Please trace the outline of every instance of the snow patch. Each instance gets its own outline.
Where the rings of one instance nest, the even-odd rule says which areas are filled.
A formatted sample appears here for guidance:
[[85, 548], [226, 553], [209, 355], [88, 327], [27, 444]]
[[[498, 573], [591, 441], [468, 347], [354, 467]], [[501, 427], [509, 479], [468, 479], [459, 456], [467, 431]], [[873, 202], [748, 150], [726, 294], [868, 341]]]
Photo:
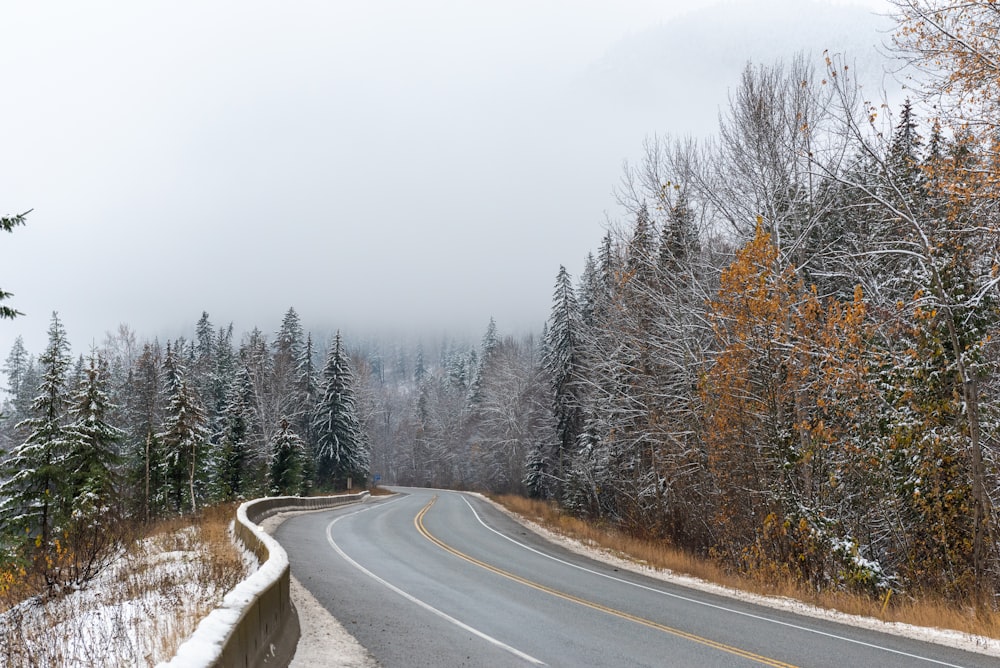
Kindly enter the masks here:
[[188, 527], [178, 531], [142, 539], [128, 551], [120, 554], [86, 586], [49, 601], [33, 598], [0, 615], [0, 665], [23, 666], [61, 666], [81, 668], [99, 665], [150, 665], [169, 656], [172, 649], [167, 639], [189, 634], [190, 628], [184, 621], [198, 618], [223, 596], [230, 584], [206, 582], [199, 553], [202, 544], [197, 527]]

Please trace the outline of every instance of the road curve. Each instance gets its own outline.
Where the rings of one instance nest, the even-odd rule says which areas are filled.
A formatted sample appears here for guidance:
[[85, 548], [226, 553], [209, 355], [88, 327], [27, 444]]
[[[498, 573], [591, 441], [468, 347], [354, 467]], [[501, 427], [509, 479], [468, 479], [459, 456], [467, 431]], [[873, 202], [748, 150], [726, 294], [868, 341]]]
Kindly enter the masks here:
[[274, 533], [289, 555], [293, 575], [385, 666], [729, 666], [906, 666], [998, 666], [998, 659], [766, 608], [651, 579], [581, 557], [541, 539], [476, 496], [444, 491], [406, 488], [393, 497], [375, 497], [360, 505], [290, 517]]

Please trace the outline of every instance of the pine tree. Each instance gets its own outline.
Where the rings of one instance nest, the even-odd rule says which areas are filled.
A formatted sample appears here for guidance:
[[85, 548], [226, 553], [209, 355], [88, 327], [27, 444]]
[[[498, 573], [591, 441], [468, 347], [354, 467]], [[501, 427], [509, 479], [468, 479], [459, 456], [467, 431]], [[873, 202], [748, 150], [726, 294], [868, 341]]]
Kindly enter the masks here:
[[469, 405], [476, 405], [482, 398], [482, 377], [485, 369], [489, 366], [493, 354], [499, 343], [495, 320], [491, 316], [488, 326], [481, 343], [480, 352], [474, 363], [470, 365], [473, 369], [472, 379], [469, 390]]
[[369, 447], [361, 430], [356, 410], [353, 385], [354, 379], [349, 359], [343, 349], [339, 331], [328, 354], [323, 373], [323, 388], [322, 397], [315, 411], [313, 426], [316, 440], [316, 487], [334, 489], [347, 487], [348, 481], [362, 485], [368, 476], [370, 456]]
[[158, 493], [161, 487], [164, 468], [162, 447], [156, 436], [163, 414], [163, 383], [162, 352], [159, 342], [145, 344], [130, 375], [131, 393], [126, 396], [126, 413], [128, 420], [126, 447], [126, 478], [132, 491], [130, 495], [134, 510], [147, 523], [163, 509], [157, 505]]
[[72, 421], [65, 430], [68, 448], [66, 469], [70, 476], [67, 482], [67, 501], [71, 503], [70, 512], [76, 521], [89, 522], [116, 503], [114, 497], [119, 489], [118, 472], [121, 461], [118, 448], [125, 435], [123, 431], [109, 423], [109, 415], [113, 407], [107, 394], [108, 368], [102, 360], [92, 351], [83, 378], [72, 399], [69, 414]]
[[427, 369], [425, 365], [424, 354], [422, 345], [418, 345], [415, 362], [413, 379], [416, 384], [420, 385], [426, 376], [427, 374]]
[[252, 391], [250, 399], [256, 414], [252, 424], [251, 440], [253, 466], [266, 470], [266, 464], [269, 458], [268, 448], [272, 442], [282, 416], [277, 413], [278, 409], [274, 385], [274, 363], [266, 338], [259, 329], [254, 328], [246, 338], [240, 349], [240, 359], [248, 374]]
[[251, 465], [252, 458], [250, 439], [255, 431], [254, 424], [256, 417], [252, 404], [252, 396], [253, 390], [249, 376], [245, 368], [241, 368], [231, 383], [227, 395], [227, 401], [222, 417], [222, 430], [218, 437], [213, 458], [212, 477], [214, 498], [226, 501], [247, 498], [253, 490], [254, 477]]
[[164, 454], [163, 487], [159, 495], [171, 511], [179, 513], [189, 508], [191, 512], [196, 512], [198, 501], [203, 494], [204, 470], [204, 457], [207, 439], [206, 418], [195, 392], [189, 387], [176, 349], [168, 345], [164, 366], [166, 374], [167, 396], [166, 417], [162, 431], [155, 436], [162, 446]]
[[597, 302], [600, 293], [599, 278], [597, 265], [592, 253], [588, 253], [578, 286], [577, 291], [581, 322], [584, 327], [593, 327], [595, 323], [596, 311], [598, 307]]
[[[0, 217], [0, 230], [9, 232], [13, 231], [14, 227], [24, 224], [26, 216], [30, 211], [10, 217]], [[6, 305], [0, 304], [0, 320], [5, 319], [12, 319], [22, 314], [14, 309]], [[0, 290], [0, 303], [13, 296], [11, 293]]]
[[26, 440], [14, 449], [5, 463], [3, 481], [0, 485], [0, 531], [14, 544], [23, 544], [27, 541], [34, 541], [33, 557], [43, 561], [54, 547], [54, 541], [67, 518], [61, 511], [66, 508], [68, 491], [66, 482], [69, 477], [65, 424], [67, 397], [67, 375], [72, 364], [65, 330], [57, 314], [53, 313], [48, 333], [48, 347], [39, 359], [42, 375], [39, 393], [32, 405], [32, 416], [20, 425], [29, 435]]
[[700, 246], [694, 212], [690, 205], [686, 192], [682, 190], [673, 206], [670, 208], [666, 223], [663, 227], [660, 248], [660, 255], [659, 262], [661, 270], [670, 275], [674, 274], [686, 264], [689, 258], [700, 251]]
[[295, 430], [304, 440], [305, 454], [303, 465], [303, 494], [307, 493], [315, 474], [314, 466], [317, 459], [316, 454], [317, 450], [316, 439], [313, 424], [314, 412], [320, 396], [320, 390], [314, 360], [315, 355], [314, 346], [311, 333], [309, 333], [296, 363], [297, 377], [295, 389], [297, 402], [301, 408], [294, 422]]
[[[529, 491], [538, 496], [544, 489], [549, 489], [557, 495], [561, 493], [573, 452], [583, 428], [583, 419], [580, 386], [583, 371], [581, 344], [582, 325], [579, 308], [570, 277], [564, 266], [560, 266], [553, 295], [553, 304], [549, 320], [542, 364], [551, 384], [552, 409], [556, 422], [556, 441], [551, 455], [534, 454], [531, 468], [534, 485], [529, 484]], [[541, 487], [536, 484], [542, 475], [551, 478], [552, 484]]]
[[282, 420], [273, 448], [273, 455], [269, 472], [270, 494], [275, 495], [300, 495], [303, 491], [303, 462], [305, 445], [301, 438], [295, 432], [287, 420]]
[[228, 403], [228, 391], [236, 372], [237, 358], [232, 346], [233, 326], [231, 322], [228, 326], [219, 328], [215, 334], [212, 347], [213, 355], [212, 365], [207, 382], [207, 391], [206, 406], [209, 417], [209, 431], [212, 436], [212, 446], [218, 446], [225, 418], [224, 414]]
[[7, 357], [2, 371], [7, 375], [7, 392], [14, 398], [21, 396], [22, 392], [22, 386], [29, 361], [30, 356], [24, 346], [22, 337], [18, 335]]
[[24, 434], [15, 429], [17, 424], [28, 417], [38, 383], [37, 372], [34, 359], [24, 347], [22, 338], [18, 336], [15, 341], [3, 367], [3, 371], [7, 377], [7, 386], [8, 398], [0, 403], [0, 457], [10, 449], [13, 443], [23, 440]]
[[300, 390], [300, 367], [305, 343], [299, 317], [293, 307], [289, 308], [284, 317], [280, 328], [272, 345], [273, 357], [272, 361], [274, 414], [279, 420], [289, 420], [293, 426], [298, 425], [300, 416], [308, 407]]

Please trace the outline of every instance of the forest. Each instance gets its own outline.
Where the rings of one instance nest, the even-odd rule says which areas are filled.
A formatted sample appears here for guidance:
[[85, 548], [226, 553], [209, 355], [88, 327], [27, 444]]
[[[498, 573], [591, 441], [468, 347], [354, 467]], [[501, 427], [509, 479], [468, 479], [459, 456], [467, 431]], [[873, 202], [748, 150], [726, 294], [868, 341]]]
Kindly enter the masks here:
[[[203, 504], [270, 494], [305, 494], [368, 485], [376, 473], [387, 483], [527, 494], [557, 503], [568, 512], [675, 545], [738, 572], [869, 594], [926, 594], [996, 610], [1000, 564], [995, 503], [1000, 495], [1000, 318], [1000, 212], [996, 206], [1000, 159], [996, 4], [900, 1], [895, 47], [921, 75], [910, 100], [895, 106], [870, 99], [852, 78], [849, 61], [837, 55], [747, 66], [711, 140], [650, 137], [642, 160], [626, 168], [617, 191], [621, 212], [575, 279], [559, 267], [549, 316], [540, 335], [503, 336], [491, 320], [479, 344], [366, 340], [314, 342], [291, 308], [273, 338], [255, 329], [236, 343], [231, 326], [215, 327], [203, 313], [190, 339], [144, 342], [126, 325], [74, 362], [62, 322], [53, 314], [48, 347], [36, 357], [17, 342], [3, 365], [8, 391], [1, 424], [0, 528], [8, 558], [53, 580], [86, 569], [77, 562], [110, 517], [143, 519], [194, 511]], [[67, 542], [78, 544], [71, 570], [59, 563]]]

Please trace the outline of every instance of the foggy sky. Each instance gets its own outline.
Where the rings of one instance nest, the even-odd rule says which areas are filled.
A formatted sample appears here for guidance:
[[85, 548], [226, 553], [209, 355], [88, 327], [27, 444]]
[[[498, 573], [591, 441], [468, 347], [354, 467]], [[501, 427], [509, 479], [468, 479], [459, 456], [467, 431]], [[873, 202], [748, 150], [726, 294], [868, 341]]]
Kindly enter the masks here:
[[[560, 1], [384, 0], [376, 2], [165, 1], [6, 3], [0, 14], [5, 33], [0, 43], [0, 215], [33, 209], [26, 226], [0, 237], [0, 287], [16, 294], [9, 303], [27, 315], [0, 323], [0, 363], [19, 333], [32, 353], [42, 352], [51, 311], [58, 311], [78, 354], [124, 321], [143, 338], [186, 336], [204, 309], [218, 326], [232, 321], [239, 332], [257, 325], [271, 335], [287, 307], [294, 305], [307, 329], [480, 334], [492, 315], [503, 332], [539, 330], [548, 312], [552, 287], [560, 263], [576, 275], [604, 232], [606, 216], [619, 216], [612, 193], [625, 161], [640, 158], [643, 138], [654, 133], [708, 135], [731, 84], [730, 72], [673, 96], [618, 93], [616, 87], [630, 75], [640, 87], [685, 68], [685, 62], [629, 64], [614, 60], [633, 41], [689, 11], [705, 22], [734, 10], [761, 7], [759, 0], [744, 0], [710, 11], [715, 2], [672, 0]], [[885, 9], [886, 2], [869, 0], [864, 6]]]

